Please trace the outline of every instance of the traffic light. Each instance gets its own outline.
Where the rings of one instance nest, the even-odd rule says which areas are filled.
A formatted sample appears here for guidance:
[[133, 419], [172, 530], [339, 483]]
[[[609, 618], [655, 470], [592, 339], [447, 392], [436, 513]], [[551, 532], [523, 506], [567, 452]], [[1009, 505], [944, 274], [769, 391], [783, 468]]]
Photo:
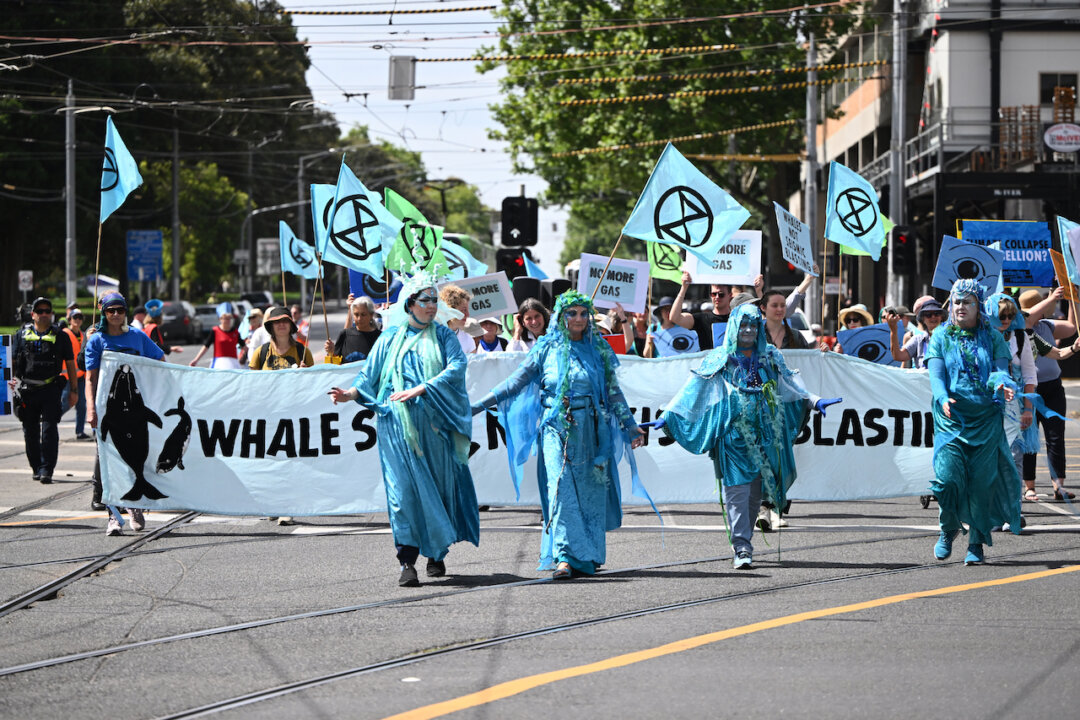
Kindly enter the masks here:
[[538, 237], [538, 201], [534, 198], [528, 198], [519, 196], [505, 197], [502, 202], [501, 225], [501, 245], [508, 247], [518, 247], [536, 245]]
[[496, 251], [496, 271], [500, 271], [504, 272], [509, 280], [527, 275], [523, 254], [528, 251], [524, 248], [501, 248]]
[[907, 226], [895, 226], [892, 231], [892, 237], [889, 244], [889, 248], [893, 258], [893, 273], [898, 274], [910, 274], [915, 272], [917, 238], [913, 229]]

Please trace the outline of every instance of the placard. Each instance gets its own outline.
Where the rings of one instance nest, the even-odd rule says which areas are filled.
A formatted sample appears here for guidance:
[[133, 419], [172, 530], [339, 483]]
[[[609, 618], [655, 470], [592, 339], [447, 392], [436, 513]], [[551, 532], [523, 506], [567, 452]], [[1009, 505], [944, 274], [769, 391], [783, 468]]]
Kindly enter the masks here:
[[713, 345], [714, 349], [720, 347], [724, 344], [728, 322], [714, 322], [711, 327], [712, 331]]
[[1030, 221], [1000, 221], [962, 220], [963, 240], [987, 247], [995, 242], [1001, 242], [1001, 248], [1004, 252], [1003, 277], [1005, 286], [1051, 287], [1054, 279], [1054, 271], [1049, 252], [1052, 246], [1050, 229], [1046, 222]]
[[816, 277], [817, 273], [813, 271], [813, 251], [809, 226], [788, 211], [779, 204], [774, 201], [774, 208], [779, 234], [781, 248], [784, 259], [807, 274]]
[[11, 378], [10, 355], [11, 335], [0, 335], [0, 415], [6, 415], [11, 414], [11, 407], [8, 382]]
[[[619, 303], [628, 312], [645, 312], [650, 272], [649, 263], [621, 258], [613, 258], [608, 266], [607, 273], [593, 299], [594, 305], [599, 308], [613, 308]], [[581, 255], [578, 279], [578, 291], [587, 296], [592, 296], [606, 265], [609, 257], [585, 253]]]
[[439, 288], [446, 284], [453, 284], [469, 292], [472, 296], [470, 303], [470, 316], [478, 320], [491, 317], [497, 317], [515, 313], [518, 307], [509, 284], [506, 274], [501, 271], [491, 274], [455, 280], [450, 283], [440, 283]]
[[932, 286], [949, 292], [957, 279], [973, 279], [986, 290], [988, 295], [996, 292], [1001, 274], [1005, 254], [1000, 250], [945, 235], [942, 240], [938, 260], [932, 280]]
[[1071, 302], [1075, 302], [1080, 301], [1075, 285], [1072, 284], [1068, 277], [1065, 262], [1063, 255], [1055, 250], [1051, 249], [1050, 252], [1055, 271], [1056, 278], [1058, 283], [1063, 289], [1064, 297]]
[[901, 362], [893, 359], [891, 352], [891, 344], [890, 329], [887, 323], [882, 323], [863, 327], [848, 329], [840, 329], [836, 336], [843, 349], [843, 354], [878, 364], [899, 367]]
[[694, 283], [709, 284], [724, 284], [751, 285], [760, 273], [761, 264], [762, 232], [758, 230], [737, 230], [720, 249], [721, 251], [710, 266], [692, 253], [688, 253], [686, 267]]

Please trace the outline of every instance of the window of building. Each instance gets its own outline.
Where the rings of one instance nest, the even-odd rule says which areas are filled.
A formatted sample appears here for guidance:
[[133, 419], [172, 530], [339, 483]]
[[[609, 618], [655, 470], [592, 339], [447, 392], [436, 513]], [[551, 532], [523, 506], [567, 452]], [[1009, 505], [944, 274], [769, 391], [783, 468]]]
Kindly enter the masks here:
[[1054, 88], [1060, 86], [1076, 88], [1078, 78], [1077, 73], [1039, 73], [1040, 87], [1040, 97], [1039, 101], [1041, 105], [1052, 105], [1054, 97]]

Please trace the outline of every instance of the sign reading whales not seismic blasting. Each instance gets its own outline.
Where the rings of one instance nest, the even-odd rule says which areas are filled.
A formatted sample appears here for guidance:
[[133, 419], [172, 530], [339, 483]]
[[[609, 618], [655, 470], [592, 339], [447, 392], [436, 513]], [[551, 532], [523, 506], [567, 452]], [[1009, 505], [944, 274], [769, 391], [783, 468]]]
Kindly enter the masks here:
[[[355, 367], [328, 365], [272, 372], [213, 371], [105, 352], [97, 403], [103, 409], [99, 447], [105, 502], [161, 510], [189, 509], [228, 515], [329, 515], [384, 511], [386, 505], [378, 454], [376, 413], [355, 403], [332, 405], [326, 394], [331, 386], [349, 387], [357, 374]], [[849, 357], [810, 351], [783, 351], [790, 367], [801, 370], [805, 385], [821, 396], [846, 398], [823, 417], [815, 411], [797, 439], [795, 452], [800, 474], [788, 496], [805, 500], [850, 500], [927, 494], [932, 476], [932, 429], [929, 382], [925, 372], [890, 368]], [[644, 446], [634, 452], [643, 481], [656, 503], [703, 503], [717, 500], [712, 464], [708, 457], [691, 455], [661, 433], [649, 430]], [[509, 478], [503, 430], [494, 416], [485, 413], [473, 418], [470, 464], [480, 504], [533, 505], [538, 502], [534, 457], [527, 462], [520, 501]], [[705, 355], [696, 353], [655, 360], [621, 356], [617, 378], [639, 422], [653, 421]], [[470, 397], [477, 400], [514, 371], [524, 358], [520, 352], [470, 356], [466, 382]], [[624, 503], [642, 503], [631, 494], [628, 468], [620, 467]]]

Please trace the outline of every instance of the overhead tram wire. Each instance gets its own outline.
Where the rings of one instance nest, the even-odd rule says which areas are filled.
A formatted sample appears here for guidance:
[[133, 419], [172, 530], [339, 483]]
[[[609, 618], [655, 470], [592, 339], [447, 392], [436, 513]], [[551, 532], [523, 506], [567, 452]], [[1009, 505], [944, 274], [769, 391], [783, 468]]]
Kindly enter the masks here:
[[634, 82], [656, 82], [668, 80], [685, 80], [754, 77], [763, 75], [804, 73], [811, 70], [821, 71], [842, 70], [885, 65], [889, 64], [887, 60], [876, 60], [850, 63], [840, 63], [795, 67], [773, 68], [674, 74], [661, 74], [626, 76], [622, 77], [616, 76], [593, 78], [556, 78], [556, 85], [566, 85], [620, 84]]
[[728, 129], [662, 139], [576, 150], [549, 154], [550, 157], [556, 158], [586, 155], [664, 145], [672, 143], [696, 140], [773, 128], [802, 124], [803, 119], [789, 119], [785, 120], [757, 124]]

